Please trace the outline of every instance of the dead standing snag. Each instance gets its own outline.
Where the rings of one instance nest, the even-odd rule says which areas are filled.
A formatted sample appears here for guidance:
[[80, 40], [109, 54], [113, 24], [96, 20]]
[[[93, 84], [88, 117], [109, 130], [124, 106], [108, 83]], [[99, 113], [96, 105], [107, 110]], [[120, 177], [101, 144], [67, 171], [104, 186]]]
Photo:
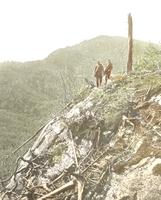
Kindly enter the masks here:
[[133, 60], [132, 62], [133, 52], [133, 23], [131, 14], [129, 14], [128, 17], [128, 56], [127, 69], [127, 73], [130, 73], [132, 70], [132, 64]]

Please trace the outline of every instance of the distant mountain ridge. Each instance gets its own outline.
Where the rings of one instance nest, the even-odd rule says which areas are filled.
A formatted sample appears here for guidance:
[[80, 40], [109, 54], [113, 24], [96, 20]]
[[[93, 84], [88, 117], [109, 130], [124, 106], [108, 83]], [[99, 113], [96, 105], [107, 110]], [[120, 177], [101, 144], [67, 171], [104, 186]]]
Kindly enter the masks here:
[[[71, 59], [74, 63], [78, 63], [78, 65], [80, 61], [81, 63], [84, 61], [79, 60], [82, 56], [84, 59], [88, 59], [89, 64], [94, 64], [99, 60], [104, 63], [107, 63], [107, 59], [111, 59], [115, 66], [115, 71], [121, 70], [119, 71], [121, 71], [126, 69], [127, 57], [127, 38], [114, 36], [98, 36], [100, 37], [92, 38], [94, 39], [84, 41], [79, 44], [61, 49], [59, 49], [50, 54], [45, 60], [58, 63], [59, 60], [60, 62], [60, 55], [62, 56], [63, 55], [65, 60], [63, 61], [67, 61], [68, 64], [69, 62], [69, 56], [74, 54], [77, 57]], [[134, 40], [134, 64], [139, 54], [143, 52], [148, 45], [148, 43], [136, 40]], [[65, 64], [62, 61], [61, 64]]]

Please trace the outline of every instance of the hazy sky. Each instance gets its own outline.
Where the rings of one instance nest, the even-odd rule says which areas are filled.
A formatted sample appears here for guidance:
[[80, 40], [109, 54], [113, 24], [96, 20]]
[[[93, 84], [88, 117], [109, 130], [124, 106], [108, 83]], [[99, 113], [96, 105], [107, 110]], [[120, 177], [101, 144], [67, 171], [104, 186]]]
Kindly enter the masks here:
[[76, 44], [84, 40], [90, 39], [99, 35], [123, 36], [127, 37], [127, 16], [130, 11], [132, 15], [134, 23], [134, 38], [154, 42], [161, 42], [161, 0], [0, 0], [0, 61], [11, 60], [24, 61], [29, 60], [42, 59], [56, 49]]

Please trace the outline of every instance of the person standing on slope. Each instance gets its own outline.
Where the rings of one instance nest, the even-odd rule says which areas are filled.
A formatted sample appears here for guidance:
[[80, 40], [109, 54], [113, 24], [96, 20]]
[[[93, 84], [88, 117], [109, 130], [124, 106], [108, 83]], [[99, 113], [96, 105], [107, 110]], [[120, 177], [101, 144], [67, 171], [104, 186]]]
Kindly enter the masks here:
[[111, 74], [113, 67], [113, 65], [110, 60], [108, 60], [108, 64], [105, 69], [104, 71], [105, 79], [105, 86], [107, 84], [107, 80], [110, 79]]
[[94, 71], [94, 75], [96, 78], [96, 83], [97, 87], [100, 87], [102, 83], [102, 79], [104, 72], [104, 68], [102, 64], [98, 61], [97, 65], [96, 66]]

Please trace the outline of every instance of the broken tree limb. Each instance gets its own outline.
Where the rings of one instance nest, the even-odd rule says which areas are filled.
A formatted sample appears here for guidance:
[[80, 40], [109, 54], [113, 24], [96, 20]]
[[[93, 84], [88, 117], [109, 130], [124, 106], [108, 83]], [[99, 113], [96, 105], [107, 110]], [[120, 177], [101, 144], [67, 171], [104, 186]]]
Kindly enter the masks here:
[[86, 78], [84, 78], [84, 79], [87, 84], [88, 85], [92, 88], [96, 87], [94, 86], [96, 85], [92, 82], [94, 81], [91, 81]]
[[70, 181], [57, 189], [37, 199], [38, 200], [45, 200], [45, 199], [53, 197], [55, 195], [70, 189], [73, 187], [74, 187], [75, 183], [76, 185], [76, 180], [72, 180]]
[[83, 200], [83, 195], [85, 184], [85, 179], [83, 175], [81, 174], [79, 173], [81, 172], [76, 173], [78, 172], [74, 173], [70, 172], [71, 175], [74, 176], [77, 183], [78, 196], [78, 200]]
[[142, 103], [134, 108], [135, 110], [142, 109], [148, 107], [151, 103], [148, 101], [146, 101]]
[[72, 142], [71, 140], [72, 144], [73, 150], [75, 161], [75, 165], [76, 163], [77, 170], [79, 170], [78, 158], [77, 157], [75, 146], [73, 138], [73, 135], [70, 129], [69, 133], [70, 131], [70, 135]]
[[78, 193], [78, 200], [83, 200], [83, 194], [85, 185], [85, 181], [83, 177], [82, 179], [81, 175], [78, 179], [77, 177], [77, 181]]
[[110, 149], [106, 149], [106, 150], [102, 152], [100, 156], [98, 157], [90, 164], [82, 171], [82, 174], [86, 172], [91, 166], [94, 166], [92, 165], [98, 161], [98, 160], [102, 158], [102, 156], [104, 156], [109, 150]]
[[14, 154], [24, 146], [35, 137], [36, 137], [45, 126], [44, 124], [41, 128], [40, 126], [40, 129], [33, 135], [29, 138], [22, 144], [13, 151], [12, 154]]

